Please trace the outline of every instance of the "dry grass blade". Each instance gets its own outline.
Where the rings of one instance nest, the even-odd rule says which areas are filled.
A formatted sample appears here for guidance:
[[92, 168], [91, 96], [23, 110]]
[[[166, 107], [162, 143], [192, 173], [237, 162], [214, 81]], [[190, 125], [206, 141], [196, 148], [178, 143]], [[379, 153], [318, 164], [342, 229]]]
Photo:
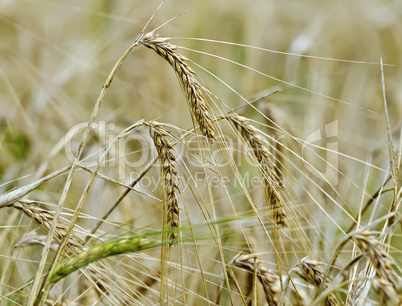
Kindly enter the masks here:
[[[257, 273], [257, 277], [263, 286], [267, 301], [269, 305], [279, 305], [279, 294], [278, 290], [275, 285], [276, 276], [262, 265], [262, 263], [252, 255], [242, 255], [232, 260], [231, 265], [239, 267], [251, 272], [252, 273]], [[255, 272], [255, 265], [257, 270]]]
[[[174, 230], [180, 225], [178, 201], [176, 195], [176, 191], [179, 191], [178, 180], [178, 173], [176, 168], [173, 163], [177, 161], [176, 160], [172, 152], [174, 149], [170, 142], [165, 137], [170, 135], [156, 122], [150, 122], [150, 134], [156, 147], [161, 164], [163, 176], [162, 179], [162, 186], [164, 194], [164, 203], [166, 211], [166, 217], [167, 229]], [[178, 236], [178, 231], [174, 231], [168, 234], [168, 240], [175, 240]]]
[[[73, 161], [57, 207], [51, 227], [49, 229], [49, 237], [53, 237], [57, 229], [57, 223], [59, 218], [72, 182], [73, 176], [84, 149], [85, 144], [89, 135], [89, 133], [97, 115], [108, 88], [110, 87], [114, 77], [134, 47], [138, 46], [138, 42], [136, 41], [129, 47], [115, 64], [108, 76], [96, 101], [86, 127], [83, 134], [76, 154]], [[42, 257], [39, 264], [29, 298], [28, 305], [33, 305], [38, 296], [41, 296], [38, 294], [42, 285], [40, 283], [41, 275], [45, 267], [46, 261], [50, 247], [51, 242], [49, 238], [42, 251]], [[69, 227], [66, 233], [67, 236], [71, 233], [72, 227]], [[61, 248], [58, 249], [62, 250], [66, 243], [61, 242]], [[56, 254], [56, 261], [60, 254], [59, 250]], [[47, 292], [44, 292], [43, 300], [46, 299]], [[77, 207], [75, 214], [76, 215], [80, 212]]]
[[379, 279], [386, 281], [393, 286], [395, 290], [400, 290], [401, 286], [401, 282], [398, 276], [393, 269], [389, 256], [380, 246], [380, 242], [376, 239], [371, 232], [366, 231], [355, 235], [353, 238], [356, 244], [366, 255], [370, 260], [376, 271], [376, 274]]
[[187, 98], [189, 105], [203, 135], [210, 139], [215, 139], [216, 132], [206, 104], [200, 83], [195, 77], [195, 72], [186, 64], [187, 59], [177, 51], [177, 47], [169, 42], [167, 38], [162, 38], [153, 32], [150, 32], [145, 35], [141, 41], [143, 45], [153, 50], [162, 57], [168, 61], [175, 71]]
[[273, 218], [276, 224], [282, 226], [287, 226], [286, 217], [283, 200], [280, 196], [280, 192], [283, 188], [283, 182], [281, 178], [278, 174], [278, 169], [271, 159], [268, 150], [264, 145], [263, 141], [256, 128], [250, 125], [247, 118], [240, 116], [229, 117], [230, 120], [240, 132], [243, 137], [252, 149], [255, 157], [261, 168], [267, 187], [267, 195], [268, 201], [273, 212]]
[[77, 306], [81, 305], [79, 303], [73, 302], [69, 300], [65, 300], [63, 299], [60, 301], [56, 302], [50, 299], [47, 299], [44, 303], [45, 306]]
[[[323, 279], [324, 271], [320, 266], [322, 263], [311, 259], [308, 257], [304, 257], [294, 269], [295, 273], [296, 273], [303, 279], [307, 282], [317, 287], [318, 288], [321, 284]], [[324, 302], [326, 306], [336, 305], [340, 305], [336, 298], [334, 294], [330, 294]], [[324, 287], [328, 287], [327, 283]]]
[[142, 237], [135, 236], [133, 237], [118, 239], [96, 245], [78, 254], [70, 259], [67, 259], [61, 262], [49, 275], [49, 283], [54, 284], [66, 276], [79, 269], [99, 260], [110, 256], [127, 253], [128, 252], [137, 252], [156, 245], [156, 242], [153, 242]]
[[[383, 96], [384, 107], [387, 126], [388, 147], [389, 151], [390, 162], [391, 170], [394, 186], [394, 196], [390, 208], [390, 212], [396, 211], [399, 186], [398, 177], [399, 179], [399, 169], [400, 165], [397, 161], [396, 153], [392, 137], [392, 134], [390, 125], [390, 121], [388, 113], [388, 109], [386, 97], [385, 80], [383, 68], [383, 62], [381, 57], [381, 76]], [[389, 225], [393, 224], [395, 220], [395, 216], [391, 216], [389, 220]]]
[[39, 179], [32, 183], [24, 186], [0, 196], [0, 208], [8, 206], [19, 199], [36, 189], [45, 183], [57, 177], [66, 173], [71, 167], [72, 166], [67, 166], [44, 177], [40, 179]]

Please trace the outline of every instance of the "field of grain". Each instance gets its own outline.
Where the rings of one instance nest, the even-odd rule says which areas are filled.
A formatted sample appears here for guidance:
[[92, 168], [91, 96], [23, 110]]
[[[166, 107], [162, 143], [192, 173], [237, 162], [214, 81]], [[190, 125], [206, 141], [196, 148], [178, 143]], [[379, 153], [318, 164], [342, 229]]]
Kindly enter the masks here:
[[402, 2], [373, 0], [339, 1], [208, 0], [204, 1], [165, 0], [133, 1], [28, 1], [2, 0], [0, 6], [0, 305], [401, 305], [402, 297], [401, 175], [402, 83]]

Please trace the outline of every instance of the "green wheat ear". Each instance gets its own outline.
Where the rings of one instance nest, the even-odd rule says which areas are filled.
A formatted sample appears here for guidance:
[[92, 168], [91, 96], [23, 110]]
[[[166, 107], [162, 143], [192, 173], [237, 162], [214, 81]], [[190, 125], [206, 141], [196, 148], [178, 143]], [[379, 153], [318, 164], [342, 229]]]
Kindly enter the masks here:
[[156, 246], [160, 243], [146, 239], [142, 237], [134, 236], [135, 237], [123, 238], [101, 243], [94, 246], [84, 251], [69, 259], [63, 260], [50, 274], [48, 280], [50, 284], [54, 284], [71, 273], [79, 269], [99, 260], [110, 256], [132, 252], [138, 252], [142, 250]]

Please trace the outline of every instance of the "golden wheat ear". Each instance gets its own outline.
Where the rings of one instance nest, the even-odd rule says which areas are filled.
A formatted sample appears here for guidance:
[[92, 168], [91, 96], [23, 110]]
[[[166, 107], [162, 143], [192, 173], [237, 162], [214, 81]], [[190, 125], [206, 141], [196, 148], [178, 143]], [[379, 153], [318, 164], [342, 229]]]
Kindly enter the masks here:
[[272, 211], [274, 222], [278, 225], [285, 227], [287, 227], [285, 207], [280, 193], [283, 187], [282, 177], [278, 176], [278, 171], [275, 164], [272, 161], [268, 150], [265, 146], [262, 138], [259, 134], [257, 129], [252, 126], [247, 118], [240, 116], [230, 116], [228, 118], [233, 124], [250, 146], [263, 174], [267, 189], [267, 194], [268, 202]]
[[174, 149], [172, 145], [165, 137], [170, 135], [160, 125], [160, 123], [154, 121], [149, 123], [150, 127], [150, 135], [157, 150], [162, 168], [162, 186], [164, 194], [164, 208], [166, 211], [166, 228], [173, 231], [168, 234], [167, 239], [171, 241], [170, 246], [179, 235], [179, 233], [176, 229], [180, 226], [179, 209], [176, 191], [179, 191], [178, 178], [178, 173], [174, 163], [176, 160], [173, 153]]
[[[37, 203], [34, 201], [20, 200], [7, 206], [14, 208], [23, 212], [27, 217], [31, 218], [37, 222], [40, 227], [47, 231], [49, 230], [53, 221], [54, 216], [54, 212], [49, 211], [41, 208], [35, 205]], [[56, 231], [54, 236], [55, 242], [59, 243], [63, 240], [68, 229], [68, 221], [64, 219], [61, 219], [56, 228]], [[69, 237], [67, 244], [67, 251], [71, 252], [81, 247], [83, 242], [79, 237], [74, 234]]]
[[195, 73], [186, 62], [188, 60], [177, 51], [178, 47], [170, 43], [167, 38], [162, 38], [153, 32], [145, 34], [140, 43], [153, 50], [170, 64], [174, 70], [182, 87], [193, 115], [203, 135], [210, 139], [215, 139], [216, 134], [214, 125], [209, 113], [202, 90], [202, 87], [196, 78]]
[[[40, 227], [47, 231], [48, 231], [53, 221], [54, 216], [54, 212], [43, 209], [37, 206], [35, 201], [21, 200], [9, 205], [8, 206], [21, 211], [28, 217], [36, 221]], [[107, 277], [102, 276], [101, 274], [97, 272], [96, 267], [88, 266], [84, 268], [90, 279], [94, 280], [96, 286], [103, 294], [110, 295], [109, 291], [105, 288], [113, 286]], [[45, 245], [47, 239], [48, 239], [47, 235], [37, 235], [35, 230], [25, 236], [20, 242], [14, 245], [14, 248], [28, 246], [36, 244]], [[65, 218], [60, 218], [55, 231], [54, 240], [51, 245], [51, 250], [56, 252], [59, 248], [59, 244], [63, 239], [68, 228], [68, 222]], [[69, 256], [73, 256], [81, 249], [84, 242], [83, 240], [73, 233], [69, 238], [65, 253]]]
[[[324, 273], [323, 269], [321, 267], [322, 263], [314, 260], [308, 257], [304, 257], [294, 268], [295, 273], [307, 282], [313, 285], [318, 288], [321, 284], [323, 279]], [[330, 306], [335, 305], [340, 305], [338, 301], [332, 292], [325, 300], [324, 304]], [[328, 288], [328, 283], [326, 283], [324, 288]]]
[[370, 260], [376, 271], [377, 278], [383, 282], [387, 282], [396, 290], [401, 290], [402, 283], [399, 277], [395, 272], [392, 267], [391, 261], [389, 256], [380, 246], [380, 242], [375, 238], [371, 232], [366, 231], [354, 235], [353, 239], [357, 245], [366, 255]]
[[275, 305], [273, 306], [279, 305], [279, 293], [278, 289], [275, 284], [277, 276], [264, 267], [261, 261], [254, 256], [249, 254], [243, 255], [237, 257], [232, 260], [231, 265], [244, 269], [252, 273], [256, 272], [257, 277], [264, 289], [268, 305]]

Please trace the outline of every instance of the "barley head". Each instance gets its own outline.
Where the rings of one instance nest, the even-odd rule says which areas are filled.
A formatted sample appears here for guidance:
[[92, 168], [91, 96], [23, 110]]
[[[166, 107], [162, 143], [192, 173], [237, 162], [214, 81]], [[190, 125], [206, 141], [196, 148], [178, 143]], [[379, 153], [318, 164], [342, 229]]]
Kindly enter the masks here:
[[278, 305], [279, 301], [279, 292], [275, 284], [276, 275], [271, 272], [263, 266], [261, 261], [255, 258], [253, 255], [248, 254], [246, 255], [242, 255], [234, 259], [231, 264], [238, 267], [242, 268], [253, 273], [255, 269], [254, 263], [256, 260], [256, 269], [257, 269], [256, 273], [258, 278], [260, 282], [263, 286], [267, 301], [269, 305]]
[[[321, 285], [324, 273], [323, 269], [321, 267], [322, 263], [311, 259], [308, 257], [304, 257], [299, 263], [294, 270], [299, 276], [307, 282], [317, 287], [317, 288]], [[340, 305], [336, 298], [334, 294], [329, 294], [324, 302], [326, 306]], [[326, 284], [326, 288], [329, 286]]]
[[274, 222], [278, 225], [286, 227], [287, 226], [286, 217], [283, 200], [280, 194], [283, 188], [283, 182], [282, 177], [278, 174], [278, 170], [276, 166], [272, 161], [268, 150], [265, 146], [262, 138], [259, 134], [257, 129], [252, 126], [247, 118], [240, 116], [231, 116], [229, 118], [236, 128], [241, 134], [251, 148], [263, 174], [265, 182], [267, 186], [267, 196], [270, 207], [272, 209]]
[[196, 78], [195, 73], [186, 62], [186, 58], [178, 52], [178, 47], [170, 43], [167, 38], [163, 38], [151, 31], [144, 36], [141, 42], [143, 45], [153, 50], [170, 64], [174, 70], [183, 89], [193, 115], [198, 124], [203, 135], [210, 139], [215, 139], [216, 134], [214, 125], [209, 113], [202, 90], [202, 87]]
[[[167, 229], [173, 230], [180, 226], [179, 209], [176, 193], [179, 189], [178, 180], [178, 173], [174, 163], [176, 160], [173, 153], [174, 149], [170, 142], [165, 137], [170, 135], [156, 122], [150, 122], [150, 134], [158, 153], [159, 158], [162, 166], [162, 186], [164, 194], [164, 205], [167, 212]], [[178, 237], [178, 231], [174, 231], [168, 234], [168, 240], [172, 240], [172, 241]]]
[[356, 244], [366, 255], [370, 260], [376, 271], [377, 277], [387, 281], [396, 289], [400, 288], [401, 284], [400, 280], [398, 276], [392, 268], [391, 261], [388, 254], [381, 248], [380, 243], [373, 235], [371, 232], [366, 231], [355, 235], [353, 237]]

